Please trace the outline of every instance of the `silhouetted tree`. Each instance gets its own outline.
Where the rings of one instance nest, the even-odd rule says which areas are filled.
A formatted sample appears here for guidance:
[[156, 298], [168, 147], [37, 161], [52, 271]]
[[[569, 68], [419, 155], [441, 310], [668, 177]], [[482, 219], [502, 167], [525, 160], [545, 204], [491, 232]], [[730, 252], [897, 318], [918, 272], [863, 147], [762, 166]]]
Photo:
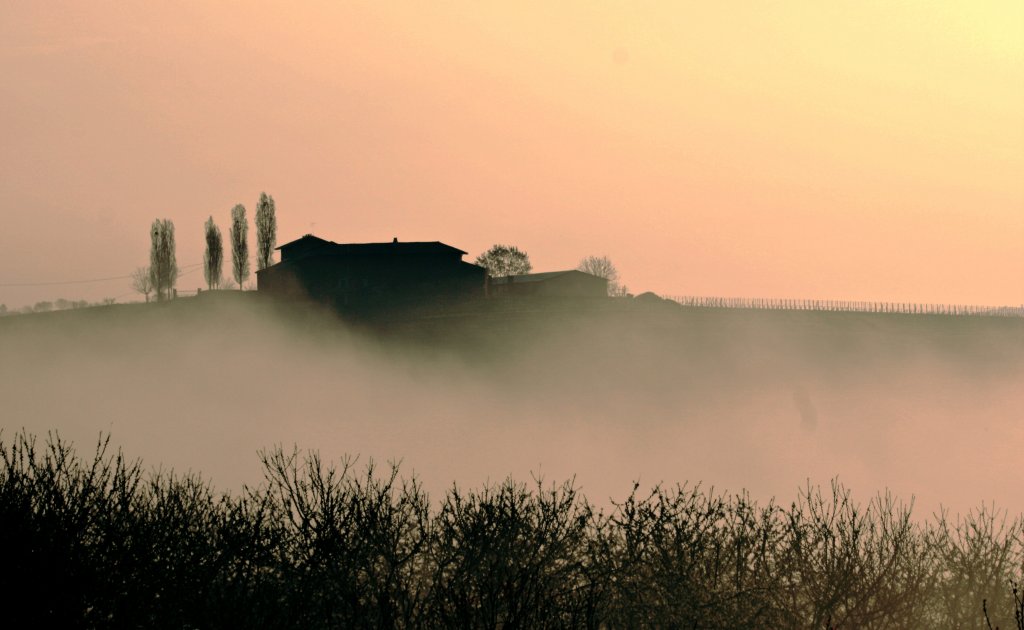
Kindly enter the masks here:
[[211, 216], [205, 224], [205, 231], [206, 249], [204, 255], [204, 276], [209, 289], [219, 288], [222, 276], [223, 250], [221, 232]]
[[606, 279], [610, 281], [614, 281], [618, 279], [618, 272], [611, 260], [606, 256], [588, 256], [581, 260], [577, 268], [580, 271]]
[[490, 276], [495, 277], [524, 274], [530, 273], [532, 267], [527, 253], [514, 246], [496, 244], [475, 259], [475, 264], [486, 268]]
[[581, 260], [577, 268], [580, 271], [606, 279], [608, 282], [608, 294], [611, 296], [626, 296], [627, 288], [618, 282], [618, 272], [615, 266], [607, 256], [589, 256]]
[[177, 278], [178, 270], [176, 263], [174, 227], [173, 222], [167, 219], [162, 220], [157, 219], [152, 223], [151, 232], [150, 277], [152, 286], [158, 300], [169, 299]]
[[137, 292], [144, 295], [146, 301], [148, 304], [150, 294], [154, 290], [149, 267], [139, 267], [131, 274], [132, 288]]
[[256, 207], [255, 221], [257, 234], [257, 270], [261, 270], [273, 264], [273, 253], [276, 243], [276, 220], [275, 203], [273, 197], [262, 192]]
[[237, 204], [232, 210], [231, 242], [232, 246], [232, 269], [234, 279], [241, 290], [244, 282], [248, 278], [250, 270], [248, 257], [247, 234], [248, 227], [245, 207], [241, 204]]

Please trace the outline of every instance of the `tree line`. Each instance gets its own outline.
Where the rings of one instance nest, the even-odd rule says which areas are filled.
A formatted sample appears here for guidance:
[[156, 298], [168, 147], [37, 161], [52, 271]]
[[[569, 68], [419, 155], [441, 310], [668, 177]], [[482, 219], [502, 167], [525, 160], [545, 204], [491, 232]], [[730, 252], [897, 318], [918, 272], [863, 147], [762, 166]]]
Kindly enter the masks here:
[[79, 309], [94, 306], [105, 306], [115, 304], [116, 298], [104, 298], [95, 302], [90, 302], [86, 300], [71, 300], [63, 298], [59, 298], [53, 301], [47, 300], [39, 301], [31, 305], [27, 305], [19, 309], [9, 310], [5, 304], [0, 304], [0, 316], [18, 314], [44, 313], [54, 311]]
[[1019, 586], [1024, 565], [1024, 521], [987, 507], [953, 519], [943, 511], [922, 522], [912, 518], [911, 508], [885, 493], [862, 505], [837, 481], [822, 489], [808, 485], [790, 505], [758, 504], [744, 494], [722, 495], [693, 485], [638, 490], [605, 511], [589, 503], [572, 484], [518, 483], [512, 480], [470, 491], [454, 486], [433, 502], [415, 479], [400, 479], [397, 467], [358, 469], [351, 458], [331, 466], [315, 455], [275, 449], [261, 453], [265, 481], [235, 494], [218, 494], [200, 477], [160, 471], [144, 474], [141, 463], [108, 450], [109, 437], [101, 441], [91, 457], [80, 457], [57, 436], [42, 444], [23, 432], [0, 444], [0, 529], [8, 543], [0, 576], [0, 604], [11, 627], [43, 625], [58, 627], [359, 628], [798, 628], [840, 629], [1022, 627], [1024, 612]]
[[[176, 261], [175, 229], [173, 222], [168, 219], [155, 219], [151, 226], [150, 265], [136, 269], [131, 276], [133, 289], [144, 296], [148, 303], [152, 293], [158, 302], [174, 297], [176, 280], [180, 271]], [[251, 275], [248, 242], [248, 223], [245, 206], [239, 203], [232, 208], [230, 229], [231, 275], [240, 290]], [[276, 244], [276, 207], [273, 197], [262, 192], [257, 203], [255, 216], [256, 234], [256, 270], [261, 270], [273, 264], [273, 254]], [[221, 232], [211, 214], [204, 226], [205, 247], [203, 263], [204, 279], [209, 290], [221, 288], [226, 282], [223, 276], [224, 246]]]

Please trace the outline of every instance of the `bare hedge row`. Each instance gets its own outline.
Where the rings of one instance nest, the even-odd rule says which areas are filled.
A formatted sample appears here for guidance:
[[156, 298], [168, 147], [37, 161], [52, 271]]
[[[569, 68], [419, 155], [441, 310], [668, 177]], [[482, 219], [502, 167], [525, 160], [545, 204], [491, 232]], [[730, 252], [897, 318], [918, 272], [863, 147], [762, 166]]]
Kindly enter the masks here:
[[755, 504], [747, 496], [721, 496], [691, 486], [634, 493], [607, 513], [596, 510], [570, 485], [504, 483], [474, 491], [451, 490], [435, 505], [414, 481], [402, 480], [395, 470], [355, 469], [351, 462], [329, 467], [316, 456], [276, 450], [262, 453], [266, 482], [236, 495], [216, 495], [202, 479], [147, 472], [101, 443], [92, 458], [82, 458], [57, 437], [42, 444], [21, 433], [0, 444], [0, 520], [4, 553], [0, 590], [7, 627], [342, 628], [986, 628], [983, 599], [993, 626], [1021, 628], [1022, 605], [1010, 586], [1021, 581], [1024, 558], [1024, 523], [984, 508], [954, 521], [941, 514], [923, 523], [911, 518], [910, 510], [886, 493], [861, 506], [836, 482], [826, 489], [808, 488], [789, 506]]

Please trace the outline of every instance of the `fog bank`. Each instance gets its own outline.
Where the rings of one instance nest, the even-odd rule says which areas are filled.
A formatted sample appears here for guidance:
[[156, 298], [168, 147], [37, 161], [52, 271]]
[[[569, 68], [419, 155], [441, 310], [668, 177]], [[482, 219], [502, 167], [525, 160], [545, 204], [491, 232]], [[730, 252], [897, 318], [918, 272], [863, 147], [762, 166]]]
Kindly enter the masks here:
[[533, 475], [556, 481], [573, 477], [589, 499], [601, 503], [626, 496], [636, 479], [643, 485], [689, 481], [788, 502], [806, 482], [824, 483], [837, 475], [862, 501], [886, 487], [905, 499], [915, 495], [919, 514], [947, 506], [961, 512], [989, 501], [1018, 513], [1024, 506], [1017, 451], [1024, 440], [1024, 320], [926, 316], [690, 310], [667, 307], [484, 313], [449, 319], [395, 323], [382, 330], [346, 327], [334, 318], [225, 296], [156, 305], [128, 305], [0, 320], [0, 422], [5, 440], [22, 427], [39, 435], [54, 430], [89, 452], [100, 432], [111, 432], [114, 443], [149, 466], [201, 472], [224, 490], [261, 481], [257, 450], [277, 444], [318, 449], [327, 460], [349, 454], [379, 461], [401, 460], [403, 473], [417, 475], [434, 495], [454, 482], [466, 486]]

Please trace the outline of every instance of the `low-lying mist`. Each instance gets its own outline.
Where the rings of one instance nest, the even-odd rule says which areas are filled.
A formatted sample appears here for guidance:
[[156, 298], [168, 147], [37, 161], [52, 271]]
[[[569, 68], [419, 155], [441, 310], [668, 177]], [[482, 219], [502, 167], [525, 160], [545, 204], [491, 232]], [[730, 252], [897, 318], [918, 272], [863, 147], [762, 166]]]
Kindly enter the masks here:
[[255, 296], [217, 295], [165, 304], [118, 306], [0, 320], [0, 415], [4, 434], [57, 432], [87, 452], [101, 433], [112, 433], [114, 443], [149, 465], [201, 473], [226, 491], [262, 480], [257, 451], [278, 444], [318, 450], [327, 461], [348, 454], [379, 461], [401, 460], [404, 475], [415, 474], [432, 494], [455, 484], [471, 487], [513, 478], [574, 479], [585, 495], [598, 505], [627, 496], [636, 480], [644, 487], [690, 481], [729, 491], [749, 490], [754, 499], [791, 500], [799, 487], [837, 477], [864, 500], [886, 487], [902, 499], [916, 498], [916, 514], [927, 514], [944, 506], [961, 513], [989, 502], [1018, 513], [1024, 505], [1017, 452], [1024, 441], [1024, 319], [683, 309], [661, 304], [624, 304], [622, 308], [497, 310], [462, 316], [350, 328], [329, 315], [262, 303]]

